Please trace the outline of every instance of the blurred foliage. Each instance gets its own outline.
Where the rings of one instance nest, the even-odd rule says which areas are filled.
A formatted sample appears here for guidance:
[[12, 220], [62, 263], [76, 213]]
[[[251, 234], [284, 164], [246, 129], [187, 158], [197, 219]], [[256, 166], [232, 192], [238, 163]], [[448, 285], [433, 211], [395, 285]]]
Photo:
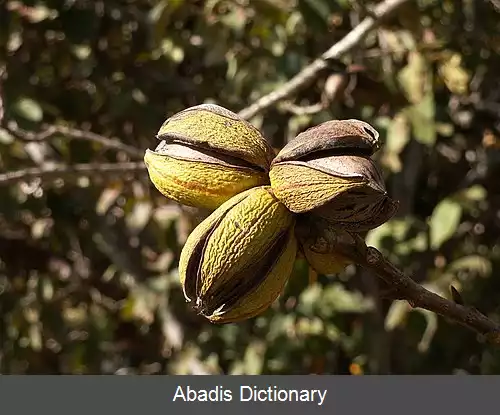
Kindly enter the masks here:
[[[200, 219], [198, 213], [170, 203], [153, 188], [143, 171], [118, 175], [66, 176], [53, 180], [21, 180], [0, 189], [0, 373], [51, 374], [133, 373], [147, 374], [358, 374], [389, 373], [399, 374], [500, 373], [500, 352], [478, 340], [474, 333], [423, 310], [411, 310], [406, 303], [381, 301], [376, 276], [351, 266], [339, 276], [321, 276], [310, 285], [307, 266], [300, 258], [283, 297], [264, 315], [241, 324], [214, 326], [195, 314], [184, 302], [177, 278], [177, 261], [187, 235]], [[0, 137], [0, 172], [58, 164], [127, 162], [132, 156], [89, 140], [78, 140], [59, 134], [34, 142], [18, 131], [41, 132], [49, 125], [61, 125], [115, 138], [142, 151], [156, 145], [154, 135], [166, 117], [186, 107], [212, 101], [236, 111], [279, 86], [349, 32], [365, 14], [369, 2], [313, 0], [135, 0], [80, 0], [0, 1], [0, 67], [4, 116]], [[450, 298], [451, 283], [466, 302], [499, 321], [500, 315], [500, 15], [493, 2], [468, 0], [422, 0], [410, 2], [344, 59], [345, 73], [326, 72], [294, 98], [294, 112], [281, 103], [251, 119], [277, 149], [303, 129], [332, 118], [361, 118], [380, 130], [385, 145], [378, 155], [391, 195], [402, 203], [396, 218], [367, 234], [368, 242], [383, 251], [395, 264], [430, 289]], [[315, 112], [296, 110], [322, 101], [325, 94], [331, 98]], [[330, 90], [337, 79], [348, 79], [347, 86], [337, 95]]]

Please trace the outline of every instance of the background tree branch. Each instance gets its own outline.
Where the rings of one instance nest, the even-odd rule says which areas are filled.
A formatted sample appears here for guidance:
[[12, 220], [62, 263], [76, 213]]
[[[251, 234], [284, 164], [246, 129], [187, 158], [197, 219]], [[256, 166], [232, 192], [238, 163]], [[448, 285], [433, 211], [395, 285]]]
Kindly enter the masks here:
[[123, 174], [134, 176], [138, 174], [146, 174], [146, 165], [142, 162], [123, 162], [121, 163], [95, 163], [67, 165], [50, 165], [42, 167], [21, 169], [4, 173], [0, 173], [0, 186], [5, 186], [15, 184], [16, 182], [33, 180], [38, 178], [44, 180], [51, 180], [62, 179], [67, 180], [85, 176], [104, 179], [104, 181], [117, 175], [123, 178]]
[[27, 131], [20, 128], [14, 120], [7, 123], [6, 129], [14, 136], [26, 142], [41, 142], [55, 136], [62, 136], [66, 138], [88, 141], [97, 143], [107, 148], [122, 151], [132, 157], [141, 159], [144, 155], [144, 151], [135, 147], [123, 143], [117, 139], [112, 139], [92, 132], [60, 125], [51, 125], [46, 127], [43, 131], [37, 132]]
[[[386, 18], [409, 0], [387, 0], [373, 8], [373, 12], [343, 38], [331, 47], [298, 74], [273, 92], [260, 98], [244, 109], [240, 111], [239, 115], [247, 119], [251, 118], [258, 113], [291, 96], [317, 77], [321, 71], [329, 66], [329, 61], [337, 60], [354, 48]], [[104, 147], [121, 151], [135, 158], [143, 158], [143, 151], [113, 139], [88, 131], [57, 125], [48, 126], [42, 132], [35, 132], [23, 130], [13, 121], [8, 121], [6, 125], [7, 130], [14, 136], [24, 141], [31, 142], [42, 142], [53, 136], [59, 135], [74, 139], [96, 142]], [[114, 167], [110, 164], [90, 164], [74, 166], [57, 166], [18, 170], [0, 175], [0, 185], [10, 184], [18, 180], [26, 180], [40, 175], [44, 179], [57, 177], [59, 175], [69, 175], [88, 174], [92, 170], [101, 174], [108, 174], [124, 171], [125, 165], [131, 171], [141, 171], [146, 167], [140, 164], [118, 164]], [[322, 108], [321, 103], [302, 109], [290, 103], [288, 108], [293, 112], [305, 114], [319, 112]], [[0, 113], [3, 117], [3, 112], [0, 97]]]
[[280, 101], [289, 97], [296, 93], [318, 77], [321, 72], [329, 66], [329, 61], [336, 61], [359, 45], [368, 34], [375, 29], [389, 16], [399, 8], [412, 0], [386, 0], [375, 7], [370, 16], [365, 18], [360, 24], [355, 27], [343, 38], [332, 46], [319, 57], [303, 69], [296, 75], [280, 87], [268, 94], [258, 99], [250, 105], [239, 112], [240, 116], [246, 119], [249, 119]]

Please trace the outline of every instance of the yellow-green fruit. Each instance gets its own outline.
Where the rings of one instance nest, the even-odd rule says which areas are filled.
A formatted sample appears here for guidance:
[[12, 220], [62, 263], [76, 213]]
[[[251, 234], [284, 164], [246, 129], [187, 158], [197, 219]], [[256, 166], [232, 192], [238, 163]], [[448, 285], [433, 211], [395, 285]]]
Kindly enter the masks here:
[[352, 262], [340, 255], [328, 252], [323, 252], [311, 243], [302, 243], [302, 250], [306, 259], [311, 267], [320, 274], [331, 275], [339, 273], [345, 269], [345, 268]]
[[301, 248], [301, 251], [311, 267], [318, 273], [328, 275], [336, 274], [344, 270], [353, 261], [339, 253], [339, 247], [344, 248], [352, 243], [352, 236], [346, 231], [342, 230], [338, 230], [326, 220], [312, 215], [302, 215], [296, 222], [295, 230], [297, 238]]
[[[167, 197], [185, 205], [209, 209], [215, 209], [236, 194], [253, 187], [268, 183], [267, 174], [246, 168], [241, 168], [208, 162], [208, 157], [204, 154], [204, 161], [186, 160], [147, 150], [145, 157], [145, 162], [148, 169], [150, 179], [158, 190]], [[192, 155], [195, 150], [190, 150]]]
[[397, 210], [397, 203], [388, 197], [382, 176], [370, 157], [379, 147], [378, 134], [369, 124], [356, 120], [337, 120], [323, 123], [300, 134], [282, 149], [272, 163], [270, 174], [271, 187], [276, 196], [294, 213], [310, 213], [326, 219], [339, 228], [355, 232], [363, 232], [379, 226], [390, 218]]
[[157, 135], [161, 142], [154, 151], [147, 150], [144, 158], [151, 180], [157, 189], [167, 197], [185, 205], [211, 209], [215, 209], [233, 196], [247, 189], [269, 183], [268, 173], [274, 154], [273, 150], [257, 129], [236, 114], [220, 106], [209, 104], [205, 104], [189, 108], [174, 115], [163, 124]]
[[226, 323], [244, 320], [256, 316], [268, 308], [280, 295], [292, 271], [297, 251], [297, 243], [294, 233], [294, 216], [273, 194], [269, 186], [261, 186], [240, 193], [223, 204], [206, 219], [190, 234], [182, 251], [179, 264], [179, 274], [185, 297], [201, 315], [216, 323]]

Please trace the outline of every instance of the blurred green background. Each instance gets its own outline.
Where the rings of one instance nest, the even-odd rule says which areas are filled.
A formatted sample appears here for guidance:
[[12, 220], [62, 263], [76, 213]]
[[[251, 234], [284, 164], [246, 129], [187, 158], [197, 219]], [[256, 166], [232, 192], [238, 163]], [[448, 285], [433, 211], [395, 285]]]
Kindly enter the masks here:
[[[0, 142], [0, 372], [4, 374], [208, 374], [500, 374], [500, 351], [478, 339], [475, 333], [422, 310], [412, 310], [403, 302], [380, 301], [377, 277], [351, 265], [339, 276], [320, 276], [315, 284], [309, 284], [307, 264], [298, 259], [291, 281], [281, 299], [262, 316], [240, 324], [216, 326], [197, 316], [185, 303], [178, 283], [177, 264], [184, 241], [203, 214], [168, 202], [149, 182], [141, 159], [145, 149], [156, 145], [154, 136], [165, 118], [187, 107], [211, 101], [237, 112], [280, 86], [351, 30], [375, 3], [345, 0], [181, 0], [93, 1], [81, 0], [13, 1], [0, 1], [0, 95], [3, 103]], [[390, 194], [402, 204], [397, 217], [367, 235], [367, 240], [407, 273], [433, 291], [448, 297], [450, 283], [461, 292], [465, 302], [498, 321], [500, 314], [500, 6], [494, 0], [411, 0], [352, 51], [288, 101], [279, 103], [250, 119], [277, 149], [306, 128], [333, 118], [361, 118], [378, 128], [385, 144], [375, 157], [383, 168]], [[126, 144], [113, 149], [71, 129], [97, 134]]]

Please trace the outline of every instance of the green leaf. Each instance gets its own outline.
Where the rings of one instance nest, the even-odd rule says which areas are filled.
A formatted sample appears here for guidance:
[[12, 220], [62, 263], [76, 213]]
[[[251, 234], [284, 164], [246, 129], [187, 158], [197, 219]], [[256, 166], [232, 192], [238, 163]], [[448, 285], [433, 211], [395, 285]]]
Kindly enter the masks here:
[[459, 224], [462, 213], [462, 207], [456, 202], [449, 199], [445, 199], [436, 206], [429, 221], [431, 248], [433, 249], [437, 249], [454, 234]]
[[383, 163], [394, 172], [400, 172], [402, 168], [401, 161], [399, 156], [402, 151], [410, 139], [410, 127], [408, 117], [402, 112], [395, 116], [388, 126], [386, 140], [384, 148], [385, 150]]
[[469, 188], [464, 190], [459, 196], [469, 201], [480, 201], [485, 199], [487, 194], [486, 190], [483, 186], [479, 185], [474, 185]]
[[414, 51], [409, 54], [408, 60], [408, 64], [399, 72], [398, 77], [399, 82], [409, 101], [415, 104], [421, 102], [426, 92], [432, 87], [431, 80], [432, 73], [426, 58], [418, 52]]
[[321, 317], [327, 318], [338, 313], [363, 313], [373, 308], [373, 303], [370, 299], [366, 298], [360, 293], [347, 290], [340, 284], [335, 283], [330, 285], [326, 288], [322, 289], [317, 285], [313, 285], [306, 289], [300, 297], [297, 309], [300, 313], [307, 315], [319, 314]]
[[385, 149], [390, 152], [398, 154], [402, 151], [409, 139], [409, 131], [408, 120], [404, 113], [400, 113], [395, 115], [393, 119], [390, 123], [388, 127], [387, 136], [385, 144]]
[[35, 101], [29, 98], [20, 98], [14, 106], [14, 110], [17, 114], [26, 119], [33, 122], [40, 122], [43, 117], [43, 112], [41, 106]]
[[435, 105], [433, 89], [433, 73], [432, 68], [425, 56], [414, 50], [409, 56], [407, 66], [401, 70], [398, 76], [399, 81], [402, 88], [405, 92], [407, 98], [413, 105], [407, 109], [407, 114], [411, 123], [413, 132], [415, 139], [423, 144], [431, 146], [435, 143], [437, 135], [437, 128], [435, 120]]
[[470, 255], [458, 259], [451, 263], [448, 268], [449, 272], [472, 271], [483, 277], [486, 277], [490, 275], [492, 271], [492, 265], [490, 261], [486, 258], [479, 255]]
[[410, 312], [411, 308], [407, 302], [403, 301], [398, 301], [392, 303], [391, 307], [390, 307], [386, 316], [384, 325], [386, 331], [392, 331], [396, 328], [401, 326], [405, 321], [408, 312]]
[[264, 363], [264, 356], [266, 348], [266, 343], [258, 340], [248, 345], [243, 360], [243, 365], [244, 367], [243, 374], [250, 375], [257, 375], [261, 374]]
[[389, 238], [399, 242], [405, 240], [407, 234], [411, 228], [415, 225], [415, 221], [408, 217], [404, 219], [393, 219], [370, 231], [365, 238], [367, 245], [375, 247], [380, 249], [382, 247], [382, 243], [385, 238]]
[[51, 9], [48, 8], [42, 5], [38, 5], [40, 6], [33, 7], [30, 11], [28, 19], [33, 23], [38, 23], [43, 21], [47, 19], [52, 20], [58, 17], [59, 13], [57, 10]]
[[437, 137], [437, 130], [435, 120], [435, 107], [434, 98], [432, 93], [428, 93], [418, 104], [416, 104], [409, 109], [409, 116], [412, 126], [415, 139], [421, 143], [429, 146], [433, 146]]
[[426, 322], [426, 328], [419, 343], [417, 347], [420, 353], [427, 352], [430, 346], [438, 327], [438, 320], [436, 314], [428, 310], [422, 309], [418, 309], [414, 310], [422, 314], [425, 318]]
[[331, 12], [329, 7], [328, 2], [321, 0], [300, 0], [298, 4], [298, 8], [302, 13], [305, 19], [306, 25], [313, 25], [316, 27], [326, 29], [329, 17]]
[[4, 129], [0, 129], [0, 143], [3, 144], [11, 144], [15, 139], [8, 131]]
[[148, 18], [151, 23], [153, 30], [153, 36], [155, 44], [159, 44], [164, 36], [166, 28], [169, 27], [171, 17], [174, 12], [183, 4], [184, 0], [162, 0], [157, 3], [149, 12]]

